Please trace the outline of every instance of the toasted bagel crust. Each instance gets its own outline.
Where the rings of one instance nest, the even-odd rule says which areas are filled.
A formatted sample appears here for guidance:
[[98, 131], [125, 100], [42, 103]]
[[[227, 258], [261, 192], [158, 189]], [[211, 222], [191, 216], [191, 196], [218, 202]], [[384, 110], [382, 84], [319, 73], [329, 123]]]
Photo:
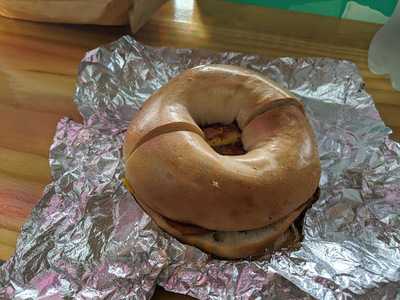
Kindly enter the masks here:
[[244, 258], [252, 256], [259, 256], [265, 253], [266, 249], [274, 250], [283, 247], [288, 246], [295, 242], [296, 238], [290, 228], [291, 225], [302, 212], [309, 203], [306, 203], [301, 206], [282, 219], [274, 223], [262, 228], [245, 231], [193, 231], [193, 229], [189, 229], [190, 232], [184, 232], [187, 230], [186, 226], [178, 225], [155, 212], [141, 203], [142, 207], [146, 212], [154, 221], [159, 227], [182, 242], [195, 246], [208, 253], [221, 258], [231, 259]]
[[[260, 74], [242, 68], [230, 66], [210, 65], [188, 70], [173, 79], [150, 98], [133, 119], [127, 132], [123, 152], [126, 168], [126, 178], [135, 191], [135, 196], [142, 203], [158, 214], [174, 221], [195, 225], [209, 230], [228, 231], [257, 229], [275, 223], [291, 213], [311, 198], [318, 186], [320, 175], [320, 163], [315, 138], [304, 112], [302, 104], [291, 94]], [[216, 123], [228, 124], [236, 121], [242, 132], [242, 141], [247, 154], [235, 156], [224, 156], [217, 153], [206, 142], [200, 126]]]

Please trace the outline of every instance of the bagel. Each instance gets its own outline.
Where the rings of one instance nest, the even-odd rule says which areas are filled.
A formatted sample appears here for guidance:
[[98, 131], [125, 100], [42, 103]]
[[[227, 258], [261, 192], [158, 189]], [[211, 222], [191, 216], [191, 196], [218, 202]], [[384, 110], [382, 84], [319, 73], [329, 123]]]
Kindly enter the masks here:
[[[243, 257], [252, 251], [236, 248], [227, 254], [211, 243], [210, 236], [220, 231], [225, 245], [235, 242], [239, 236], [233, 232], [253, 232], [251, 246], [256, 239], [263, 248], [277, 240], [277, 236], [286, 234], [290, 225], [302, 211], [317, 190], [320, 176], [320, 164], [317, 146], [312, 129], [305, 115], [302, 103], [292, 94], [260, 74], [240, 67], [217, 65], [206, 65], [187, 70], [171, 80], [148, 99], [129, 125], [123, 147], [126, 181], [132, 188], [135, 198], [161, 228], [180, 239], [217, 255]], [[224, 155], [216, 151], [216, 145], [208, 141], [204, 129], [215, 124], [227, 125], [236, 123], [240, 134], [240, 142], [244, 151], [238, 155]], [[175, 228], [196, 228], [195, 233], [184, 234]], [[202, 242], [197, 241], [200, 235]]]

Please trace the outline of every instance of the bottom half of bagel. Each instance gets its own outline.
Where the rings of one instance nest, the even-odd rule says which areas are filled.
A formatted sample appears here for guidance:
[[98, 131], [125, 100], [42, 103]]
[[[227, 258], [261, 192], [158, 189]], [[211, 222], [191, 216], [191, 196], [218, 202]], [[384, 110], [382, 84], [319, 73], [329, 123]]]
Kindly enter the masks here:
[[[194, 246], [209, 254], [213, 255], [220, 258], [231, 259], [235, 259], [260, 256], [264, 254], [266, 250], [273, 250], [296, 247], [300, 241], [299, 227], [301, 227], [301, 220], [306, 209], [312, 205], [319, 197], [319, 189], [317, 189], [312, 198], [283, 218], [267, 226], [257, 229], [241, 231], [214, 231], [191, 225], [177, 222], [169, 219], [156, 212], [136, 198], [139, 204], [143, 209], [161, 229], [173, 236], [183, 243]], [[133, 189], [125, 182], [130, 192], [134, 195]]]

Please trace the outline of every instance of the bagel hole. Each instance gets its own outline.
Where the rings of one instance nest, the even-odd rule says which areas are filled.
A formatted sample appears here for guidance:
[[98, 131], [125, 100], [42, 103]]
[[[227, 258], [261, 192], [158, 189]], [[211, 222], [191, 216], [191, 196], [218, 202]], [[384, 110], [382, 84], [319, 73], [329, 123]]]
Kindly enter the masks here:
[[242, 133], [239, 127], [236, 122], [229, 124], [225, 124], [217, 123], [204, 126], [201, 127], [205, 137], [206, 142], [218, 153], [222, 155], [242, 155], [247, 153], [244, 148], [241, 137]]

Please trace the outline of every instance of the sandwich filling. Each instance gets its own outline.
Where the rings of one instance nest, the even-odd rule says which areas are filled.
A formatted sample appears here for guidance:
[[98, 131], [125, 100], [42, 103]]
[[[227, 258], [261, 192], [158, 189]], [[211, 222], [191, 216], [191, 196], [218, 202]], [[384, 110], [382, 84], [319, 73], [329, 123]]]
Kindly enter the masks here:
[[222, 155], [242, 155], [246, 153], [243, 146], [241, 138], [241, 131], [239, 127], [236, 123], [232, 123], [227, 125], [221, 124], [214, 124], [206, 126], [202, 128], [207, 142], [216, 152]]

